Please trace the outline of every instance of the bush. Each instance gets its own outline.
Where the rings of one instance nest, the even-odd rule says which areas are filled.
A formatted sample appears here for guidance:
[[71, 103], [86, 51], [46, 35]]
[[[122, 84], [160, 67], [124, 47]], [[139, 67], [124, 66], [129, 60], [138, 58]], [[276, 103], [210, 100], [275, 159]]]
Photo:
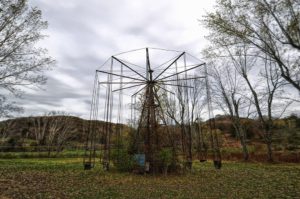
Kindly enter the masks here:
[[131, 171], [133, 168], [134, 163], [133, 156], [128, 153], [126, 149], [120, 148], [122, 149], [117, 149], [112, 151], [111, 157], [114, 164], [118, 171], [126, 172], [127, 171]]
[[164, 148], [159, 152], [159, 156], [158, 157], [162, 168], [164, 173], [167, 174], [169, 166], [171, 166], [173, 158], [172, 151], [172, 150], [168, 148]]
[[6, 142], [2, 143], [2, 147], [1, 145], [0, 150], [2, 152], [15, 152], [20, 151], [20, 152], [24, 151], [24, 148], [22, 147], [22, 143], [19, 142], [19, 138], [15, 137], [12, 137], [8, 139], [7, 138]]

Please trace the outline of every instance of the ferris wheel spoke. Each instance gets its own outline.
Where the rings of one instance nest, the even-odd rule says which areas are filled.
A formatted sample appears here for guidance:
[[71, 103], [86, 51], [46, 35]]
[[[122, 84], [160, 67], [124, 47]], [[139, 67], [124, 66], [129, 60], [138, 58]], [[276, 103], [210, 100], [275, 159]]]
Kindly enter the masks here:
[[175, 93], [171, 91], [170, 91], [167, 89], [157, 84], [156, 85], [156, 86], [162, 89], [167, 92], [171, 93], [171, 94], [175, 95]]
[[175, 84], [161, 83], [164, 85], [171, 86], [182, 87], [195, 89], [193, 88], [195, 87], [182, 85]]
[[135, 82], [133, 81], [131, 82], [97, 82], [100, 84], [133, 84], [140, 83], [141, 84], [146, 82], [140, 81], [136, 82], [138, 81]]
[[173, 57], [167, 61], [153, 68], [153, 70], [155, 70], [166, 64], [170, 62], [178, 57], [178, 55], [177, 55]]
[[163, 80], [158, 80], [158, 82], [168, 82], [177, 81], [175, 82], [179, 81], [186, 80], [191, 80], [196, 79], [205, 78], [205, 76], [196, 76], [198, 77], [184, 78], [177, 79]]
[[125, 63], [119, 59], [113, 56], [111, 57], [129, 69], [144, 79], [147, 80], [147, 78], [140, 74], [140, 73], [133, 69]]
[[206, 64], [207, 63], [203, 63], [199, 64], [191, 68], [178, 72], [168, 76], [166, 76], [156, 81], [160, 81], [164, 79], [168, 79], [167, 78], [175, 76], [188, 71], [195, 69], [201, 66]]
[[154, 80], [156, 80], [167, 70], [179, 59], [186, 53], [184, 52], [182, 52], [179, 56], [166, 67], [161, 73], [154, 78]]
[[132, 77], [121, 75], [109, 72], [101, 70], [96, 70], [97, 73], [103, 73], [107, 74], [121, 77], [130, 79], [139, 81], [143, 82], [147, 82], [145, 80]]
[[114, 92], [123, 90], [136, 87], [144, 85], [145, 83], [141, 84], [131, 86], [125, 87], [124, 87], [117, 89], [116, 89], [111, 92]]
[[146, 85], [140, 89], [132, 95], [130, 96], [132, 97], [136, 95], [144, 89], [145, 89], [147, 85]]

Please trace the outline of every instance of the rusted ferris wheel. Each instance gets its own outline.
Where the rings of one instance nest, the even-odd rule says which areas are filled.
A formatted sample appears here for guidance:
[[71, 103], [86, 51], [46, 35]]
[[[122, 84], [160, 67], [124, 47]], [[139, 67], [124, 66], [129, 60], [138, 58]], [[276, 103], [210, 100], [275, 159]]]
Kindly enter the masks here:
[[[191, 95], [195, 93], [199, 86], [195, 81], [205, 86], [205, 96], [197, 96], [204, 97], [207, 109], [206, 114], [208, 118], [213, 118], [212, 107], [210, 98], [209, 79], [207, 72], [205, 63], [186, 52], [154, 48], [142, 48], [118, 54], [110, 57], [96, 72], [95, 76], [90, 117], [90, 123], [87, 137], [84, 164], [85, 170], [94, 167], [97, 154], [97, 150], [101, 152], [101, 161], [105, 169], [109, 169], [112, 150], [119, 150], [120, 144], [120, 138], [124, 130], [124, 124], [129, 125], [134, 133], [133, 146], [131, 152], [139, 159], [139, 163], [146, 172], [155, 173], [160, 172], [161, 166], [158, 155], [164, 148], [168, 147], [172, 149], [172, 155], [174, 160], [180, 155], [186, 157], [186, 161], [192, 162], [192, 131], [200, 131], [197, 121], [200, 117], [200, 112], [197, 111], [203, 101], [198, 100], [195, 105], [191, 100]], [[218, 139], [213, 131], [215, 129], [212, 123], [213, 119], [208, 119], [209, 123], [211, 147], [214, 161], [221, 161]], [[203, 140], [200, 140], [201, 136], [199, 136], [198, 146], [200, 146], [199, 152], [203, 158]], [[103, 120], [102, 125], [97, 124], [96, 120]]]

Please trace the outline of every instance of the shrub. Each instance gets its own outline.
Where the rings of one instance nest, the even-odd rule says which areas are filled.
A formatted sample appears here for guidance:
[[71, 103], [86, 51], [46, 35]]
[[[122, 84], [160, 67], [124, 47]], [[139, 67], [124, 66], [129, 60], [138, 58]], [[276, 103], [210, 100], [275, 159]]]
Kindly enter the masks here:
[[168, 148], [163, 148], [159, 153], [158, 157], [163, 171], [166, 175], [167, 174], [169, 166], [172, 164], [173, 157], [172, 154], [172, 150]]
[[113, 162], [118, 171], [126, 172], [127, 171], [131, 171], [133, 168], [134, 163], [133, 156], [128, 153], [128, 151], [122, 148], [120, 149], [113, 150], [111, 155], [112, 159]]

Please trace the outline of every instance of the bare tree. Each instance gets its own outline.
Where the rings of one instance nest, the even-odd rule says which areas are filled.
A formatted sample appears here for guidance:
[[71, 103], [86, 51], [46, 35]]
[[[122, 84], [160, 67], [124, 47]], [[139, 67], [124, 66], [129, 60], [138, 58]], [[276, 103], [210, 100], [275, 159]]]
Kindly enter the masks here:
[[[199, 116], [200, 110], [196, 109], [201, 107], [199, 105], [202, 101], [201, 95], [205, 90], [205, 85], [202, 80], [196, 78], [189, 80], [183, 80], [181, 79], [187, 79], [187, 75], [184, 78], [176, 77], [179, 86], [176, 89], [174, 93], [167, 95], [165, 92], [165, 95], [162, 95], [162, 100], [165, 113], [170, 120], [174, 122], [174, 125], [180, 129], [181, 139], [181, 146], [183, 154], [185, 155], [187, 168], [192, 169], [193, 149], [193, 139], [195, 131], [193, 124]], [[193, 89], [188, 89], [189, 87], [193, 87]]]
[[[299, 56], [300, 48], [300, 1], [284, 0], [273, 1], [271, 0], [255, 0], [251, 1], [247, 0], [217, 0], [217, 10], [207, 14], [202, 22], [212, 31], [208, 38], [213, 42], [222, 38], [232, 45], [239, 43], [248, 44], [262, 52], [262, 58], [266, 54], [268, 58], [275, 62], [281, 76], [295, 88], [300, 92], [300, 80], [299, 82], [300, 70], [299, 66], [300, 60]], [[257, 54], [256, 56], [261, 56]]]
[[75, 127], [72, 119], [68, 114], [64, 112], [59, 112], [53, 111], [48, 113], [43, 116], [37, 117], [32, 117], [30, 118], [32, 125], [34, 135], [39, 146], [47, 146], [48, 156], [52, 155], [51, 154], [51, 152], [55, 151], [57, 155], [63, 148], [66, 143], [66, 142], [70, 140], [74, 134]]
[[74, 134], [74, 126], [73, 122], [71, 118], [68, 114], [64, 112], [60, 112], [52, 111], [53, 112], [49, 112], [45, 118], [47, 121], [47, 134], [45, 142], [46, 146], [47, 144], [48, 152], [48, 156], [50, 156], [51, 152], [55, 150], [56, 154], [60, 152], [63, 148], [66, 143]]
[[14, 124], [14, 121], [12, 120], [7, 120], [3, 122], [1, 122], [0, 127], [0, 134], [1, 142], [4, 143], [6, 138], [8, 138], [9, 134], [9, 133], [11, 129]]
[[[252, 95], [253, 100], [252, 103], [254, 104], [261, 126], [264, 131], [264, 139], [266, 143], [268, 151], [268, 160], [273, 162], [272, 147], [272, 137], [273, 117], [272, 112], [274, 107], [274, 103], [275, 93], [277, 93], [281, 87], [285, 84], [280, 75], [278, 70], [274, 68], [276, 63], [266, 57], [257, 61], [257, 57], [249, 56], [251, 49], [246, 45], [237, 46], [229, 48], [227, 45], [225, 48], [231, 60], [233, 65], [237, 71], [245, 81]], [[249, 73], [253, 67], [258, 64], [263, 64], [264, 66], [260, 73], [262, 76], [262, 85], [256, 89], [249, 76]], [[267, 110], [267, 117], [264, 116], [264, 106]], [[235, 54], [232, 52], [238, 52]], [[258, 82], [258, 79], [254, 80]], [[265, 104], [265, 100], [267, 103]]]
[[33, 125], [32, 126], [31, 130], [33, 133], [38, 146], [44, 145], [45, 143], [46, 136], [48, 128], [48, 121], [46, 117], [44, 116], [40, 116], [38, 117], [29, 117], [29, 123]]
[[18, 113], [23, 111], [23, 109], [22, 108], [17, 106], [16, 102], [7, 102], [7, 98], [5, 96], [1, 95], [0, 96], [0, 118], [10, 118], [12, 117], [12, 113]]
[[[191, 112], [191, 121], [193, 121], [194, 122], [200, 115], [204, 105], [205, 105], [205, 97], [206, 93], [205, 80], [203, 79], [196, 78], [196, 74], [195, 77], [195, 79], [190, 80], [190, 86], [194, 88], [190, 90], [190, 94]], [[196, 71], [199, 72], [201, 71]]]
[[42, 14], [40, 10], [35, 7], [33, 8], [29, 8], [27, 0], [4, 0], [0, 2], [0, 91], [8, 91], [16, 95], [20, 95], [20, 86], [37, 86], [45, 83], [46, 81], [43, 71], [51, 67], [54, 62], [51, 58], [46, 55], [46, 49], [36, 47], [35, 44], [45, 36], [40, 33], [43, 29], [47, 28], [47, 22], [42, 20]]
[[170, 117], [174, 120], [176, 124], [180, 126], [181, 132], [182, 151], [185, 155], [187, 163], [188, 168], [191, 169], [192, 165], [192, 135], [190, 125], [191, 124], [187, 123], [189, 115], [190, 114], [188, 108], [188, 93], [185, 87], [182, 86], [187, 86], [185, 81], [181, 81], [180, 82], [179, 77], [177, 77], [179, 86], [176, 91], [176, 99], [173, 99], [173, 106], [169, 106], [170, 109], [172, 107], [173, 110], [168, 110], [167, 112], [169, 117]]
[[[63, 148], [66, 143], [66, 142], [70, 140], [74, 134], [74, 125], [72, 120], [70, 116], [64, 112], [52, 112], [50, 113], [51, 117], [49, 117], [50, 122], [49, 123], [49, 130], [48, 137], [49, 139], [47, 140], [50, 151], [53, 146], [55, 149], [56, 153], [59, 153]], [[49, 151], [49, 156], [50, 154], [50, 152]]]
[[[190, 90], [191, 116], [190, 120], [192, 123], [191, 122], [192, 133], [191, 137], [192, 137], [191, 147], [196, 149], [198, 153], [198, 159], [203, 162], [206, 158], [207, 154], [207, 145], [205, 144], [204, 137], [204, 133], [202, 127], [201, 121], [201, 117], [203, 113], [204, 107], [208, 106], [207, 105], [206, 100], [207, 102], [205, 79], [201, 79], [197, 78], [195, 74], [195, 79], [190, 80], [190, 86], [194, 88]], [[195, 73], [201, 73], [201, 70], [199, 70]]]
[[211, 84], [213, 92], [212, 92], [214, 100], [213, 100], [224, 113], [229, 115], [232, 125], [233, 125], [236, 137], [240, 140], [244, 157], [244, 160], [248, 160], [249, 156], [247, 147], [246, 142], [246, 136], [245, 129], [242, 123], [242, 118], [240, 117], [240, 113], [246, 101], [243, 96], [238, 93], [245, 88], [241, 80], [236, 71], [225, 58], [218, 58], [217, 54], [215, 54], [210, 51], [205, 53], [209, 60], [208, 65], [211, 70], [209, 72], [215, 81]]

